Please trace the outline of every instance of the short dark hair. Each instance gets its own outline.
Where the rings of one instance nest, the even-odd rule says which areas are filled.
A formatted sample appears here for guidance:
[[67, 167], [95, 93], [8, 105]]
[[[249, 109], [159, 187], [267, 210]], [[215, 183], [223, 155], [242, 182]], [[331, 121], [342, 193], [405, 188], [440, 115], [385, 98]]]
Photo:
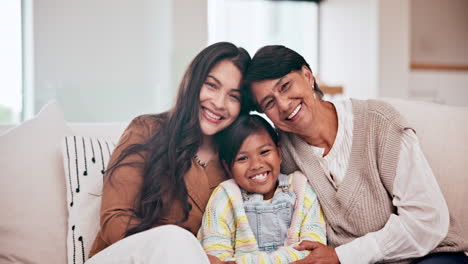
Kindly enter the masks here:
[[[312, 72], [312, 71], [309, 65], [301, 55], [293, 50], [281, 45], [269, 45], [263, 47], [256, 52], [245, 74], [244, 81], [244, 92], [249, 101], [248, 107], [252, 110], [261, 111], [261, 110], [254, 98], [251, 89], [251, 83], [253, 82], [280, 78], [288, 74], [293, 71], [300, 71], [304, 65]], [[322, 98], [323, 94], [314, 79], [314, 91]]]
[[263, 130], [267, 132], [277, 147], [279, 144], [279, 137], [277, 131], [262, 117], [256, 114], [244, 114], [246, 115], [241, 115], [229, 126], [214, 136], [218, 151], [219, 159], [227, 165], [231, 170], [234, 160], [238, 153], [242, 144], [248, 136], [256, 132]]

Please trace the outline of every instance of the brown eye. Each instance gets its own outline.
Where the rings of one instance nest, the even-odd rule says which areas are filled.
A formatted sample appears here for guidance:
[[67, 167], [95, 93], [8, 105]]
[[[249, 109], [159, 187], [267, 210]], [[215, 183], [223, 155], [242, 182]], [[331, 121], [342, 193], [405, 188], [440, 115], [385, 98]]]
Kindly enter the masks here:
[[209, 82], [205, 82], [205, 83], [209, 88], [216, 89], [217, 88], [216, 84]]
[[236, 162], [240, 162], [248, 160], [247, 159], [247, 157], [245, 156], [241, 156], [237, 158], [236, 157]]
[[241, 100], [241, 96], [239, 94], [233, 93], [229, 95], [231, 96], [230, 97], [240, 102]]
[[283, 92], [287, 91], [289, 87], [289, 82], [285, 82], [287, 83], [284, 83], [281, 87], [280, 91]]
[[271, 150], [269, 149], [264, 149], [266, 150], [262, 150], [260, 153], [261, 155], [265, 155], [271, 152]]
[[264, 105], [264, 110], [268, 110], [272, 108], [274, 104], [274, 100], [268, 100]]

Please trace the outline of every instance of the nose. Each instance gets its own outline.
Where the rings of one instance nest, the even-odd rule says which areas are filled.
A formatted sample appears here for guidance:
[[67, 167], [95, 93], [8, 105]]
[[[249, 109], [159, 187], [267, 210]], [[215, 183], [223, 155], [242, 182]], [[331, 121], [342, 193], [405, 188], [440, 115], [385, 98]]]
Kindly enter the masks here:
[[252, 171], [256, 171], [262, 169], [263, 169], [264, 166], [263, 161], [261, 157], [254, 157], [251, 159], [250, 170]]
[[219, 92], [212, 98], [212, 101], [214, 105], [217, 109], [221, 109], [224, 108], [225, 103], [226, 95], [225, 93]]
[[278, 109], [282, 112], [285, 112], [289, 110], [290, 101], [287, 98], [283, 97], [279, 97], [275, 100], [277, 100]]

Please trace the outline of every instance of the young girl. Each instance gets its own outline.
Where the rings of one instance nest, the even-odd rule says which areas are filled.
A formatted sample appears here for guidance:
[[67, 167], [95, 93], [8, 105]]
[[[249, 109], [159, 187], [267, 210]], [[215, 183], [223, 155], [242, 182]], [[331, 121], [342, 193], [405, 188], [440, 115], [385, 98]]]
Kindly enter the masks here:
[[278, 135], [265, 119], [257, 115], [241, 115], [233, 124], [215, 136], [218, 147], [219, 158], [232, 178], [223, 182], [214, 190], [206, 207], [198, 237], [207, 254], [215, 256], [224, 261], [234, 261], [238, 263], [288, 263], [306, 257], [310, 252], [294, 250], [293, 246], [304, 240], [316, 241], [326, 244], [325, 227], [324, 219], [315, 194], [301, 172], [297, 171], [289, 175], [280, 174], [281, 156]]

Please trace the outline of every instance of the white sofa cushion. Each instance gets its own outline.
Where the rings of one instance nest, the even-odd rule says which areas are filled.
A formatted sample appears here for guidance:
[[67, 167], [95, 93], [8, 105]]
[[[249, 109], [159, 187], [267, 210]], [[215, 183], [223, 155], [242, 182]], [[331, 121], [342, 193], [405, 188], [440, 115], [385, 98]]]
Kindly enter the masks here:
[[64, 201], [66, 193], [64, 188], [65, 184], [63, 173], [61, 150], [61, 141], [70, 131], [57, 104], [53, 103], [46, 106], [37, 116], [6, 132], [0, 136], [0, 166], [1, 170], [0, 183], [2, 190], [0, 194], [0, 206], [2, 213], [0, 220], [0, 263], [66, 263], [66, 248], [65, 244], [67, 223], [67, 209]]
[[434, 173], [443, 193], [452, 217], [456, 219], [458, 224], [461, 225], [462, 235], [468, 242], [468, 212], [466, 204], [468, 200], [468, 146], [466, 137], [468, 136], [468, 107], [459, 107], [443, 105], [432, 103], [395, 99], [383, 99], [395, 107], [408, 121], [415, 130], [420, 142], [423, 151]]
[[101, 202], [103, 179], [104, 172], [106, 168], [111, 154], [115, 147], [115, 143], [101, 139], [78, 136], [69, 136], [64, 138], [62, 147], [63, 163], [65, 171], [65, 177], [67, 194], [68, 222], [67, 248], [68, 264], [82, 264], [88, 259], [88, 255], [95, 237], [99, 229], [99, 214]]

